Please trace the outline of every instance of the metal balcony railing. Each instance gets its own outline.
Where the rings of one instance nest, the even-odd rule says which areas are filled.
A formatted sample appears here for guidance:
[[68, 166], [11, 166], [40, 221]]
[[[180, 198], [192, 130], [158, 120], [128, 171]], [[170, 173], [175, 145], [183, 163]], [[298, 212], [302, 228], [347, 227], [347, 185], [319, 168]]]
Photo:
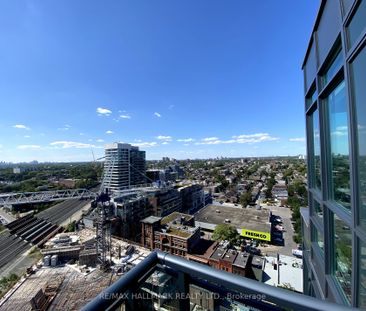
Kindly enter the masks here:
[[[255, 310], [336, 311], [356, 310], [353, 308], [324, 301], [287, 290], [271, 286], [243, 277], [220, 270], [159, 251], [154, 251], [143, 261], [133, 268], [81, 309], [85, 311], [114, 310], [154, 310], [160, 309], [167, 310], [189, 310], [193, 303], [199, 307], [195, 310], [215, 310], [219, 304], [228, 308], [236, 304], [246, 307], [250, 310]], [[206, 294], [205, 299], [194, 297], [198, 292]], [[192, 288], [199, 289], [192, 292]], [[146, 307], [150, 302], [150, 308]], [[154, 279], [155, 274], [159, 277]], [[211, 294], [208, 298], [207, 293]]]

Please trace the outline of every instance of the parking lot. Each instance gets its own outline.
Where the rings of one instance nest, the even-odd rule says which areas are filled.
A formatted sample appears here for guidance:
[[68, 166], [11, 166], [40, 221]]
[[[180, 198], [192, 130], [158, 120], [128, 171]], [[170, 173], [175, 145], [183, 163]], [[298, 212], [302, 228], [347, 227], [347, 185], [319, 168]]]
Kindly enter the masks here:
[[272, 255], [279, 253], [283, 255], [292, 256], [292, 249], [297, 249], [297, 244], [293, 240], [294, 230], [291, 221], [291, 211], [289, 208], [274, 206], [264, 206], [271, 210], [273, 215], [282, 217], [282, 225], [284, 228], [285, 232], [283, 232], [284, 245], [282, 246], [273, 245], [269, 245], [265, 247], [261, 246], [260, 248], [263, 254]]

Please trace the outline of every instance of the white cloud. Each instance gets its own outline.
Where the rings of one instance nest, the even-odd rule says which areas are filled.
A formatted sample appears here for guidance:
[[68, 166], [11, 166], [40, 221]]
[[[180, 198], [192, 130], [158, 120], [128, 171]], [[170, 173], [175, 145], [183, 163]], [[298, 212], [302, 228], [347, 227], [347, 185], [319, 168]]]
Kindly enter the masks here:
[[3, 148], [3, 145], [0, 144], [0, 148]]
[[169, 143], [170, 142], [165, 141], [161, 144], [164, 145], [168, 145]]
[[88, 148], [95, 147], [94, 145], [90, 144], [77, 142], [69, 141], [56, 141], [49, 144], [52, 146], [59, 147], [64, 149], [71, 148]]
[[194, 143], [197, 145], [209, 145], [224, 144], [229, 144], [238, 142], [235, 140], [221, 140], [218, 139], [214, 140], [208, 140], [200, 142]]
[[299, 137], [297, 138], [290, 138], [289, 141], [294, 142], [304, 142], [305, 141], [305, 137]]
[[176, 106], [172, 104], [170, 105], [169, 105], [168, 109], [171, 110]]
[[144, 148], [153, 147], [154, 147], [158, 145], [157, 142], [142, 142], [138, 143], [135, 143], [132, 145]]
[[17, 148], [18, 149], [22, 150], [31, 149], [39, 149], [42, 147], [39, 145], [18, 145]]
[[334, 131], [330, 133], [332, 134], [330, 135], [339, 136], [346, 136], [348, 133], [345, 131]]
[[114, 134], [114, 132], [110, 130], [109, 130], [104, 133], [108, 134]]
[[192, 138], [186, 138], [184, 139], [177, 139], [178, 142], [192, 142], [196, 140]]
[[234, 139], [226, 140], [220, 140], [219, 138], [215, 137], [211, 137], [205, 138], [200, 142], [196, 142], [195, 145], [209, 145], [226, 144], [230, 144], [237, 143], [241, 144], [248, 143], [257, 143], [267, 141], [274, 141], [279, 140], [279, 138], [270, 136], [268, 133], [257, 133], [255, 134], [246, 134], [234, 136], [231, 137]]
[[13, 126], [14, 128], [21, 129], [30, 130], [30, 128], [22, 124], [17, 124]]
[[96, 142], [97, 142], [101, 143], [105, 141], [102, 139], [97, 139]]
[[24, 138], [30, 138], [32, 136], [28, 135], [24, 135]]
[[170, 136], [166, 136], [160, 135], [156, 137], [156, 139], [166, 141], [172, 141], [172, 137]]
[[339, 131], [348, 131], [348, 126], [340, 126], [336, 127], [336, 130]]
[[123, 114], [119, 116], [121, 117], [119, 118], [124, 119], [131, 119], [131, 116], [127, 114]]
[[268, 133], [257, 133], [255, 134], [245, 134], [237, 136], [233, 136], [233, 138], [236, 138], [236, 142], [239, 143], [254, 143], [268, 141], [274, 141], [279, 140], [279, 138], [270, 136]]
[[219, 139], [216, 137], [206, 137], [208, 138], [203, 138], [202, 141], [206, 142], [211, 141], [215, 141]]
[[63, 131], [67, 131], [72, 127], [70, 125], [66, 124], [65, 123], [64, 127], [58, 128], [58, 130]]
[[154, 112], [154, 115], [159, 118], [161, 117], [161, 114], [157, 112]]
[[112, 112], [112, 111], [106, 108], [104, 108], [98, 107], [97, 110], [96, 109], [98, 115], [101, 116], [108, 116], [113, 113]]

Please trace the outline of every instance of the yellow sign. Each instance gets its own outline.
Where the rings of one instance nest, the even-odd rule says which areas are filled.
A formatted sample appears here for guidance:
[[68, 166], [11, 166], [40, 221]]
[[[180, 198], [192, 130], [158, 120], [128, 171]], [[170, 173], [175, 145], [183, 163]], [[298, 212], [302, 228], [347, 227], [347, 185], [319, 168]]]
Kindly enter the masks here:
[[271, 240], [271, 234], [268, 232], [263, 232], [251, 230], [246, 229], [242, 229], [241, 236], [242, 236], [254, 239], [269, 241]]

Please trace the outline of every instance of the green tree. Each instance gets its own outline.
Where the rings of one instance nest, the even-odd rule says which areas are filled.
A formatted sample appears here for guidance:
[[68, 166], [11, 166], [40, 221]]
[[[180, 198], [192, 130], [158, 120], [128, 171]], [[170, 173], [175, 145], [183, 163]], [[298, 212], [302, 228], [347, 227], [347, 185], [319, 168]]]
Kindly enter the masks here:
[[212, 236], [213, 240], [217, 241], [221, 241], [226, 240], [233, 244], [237, 243], [240, 237], [240, 236], [235, 227], [231, 225], [227, 224], [220, 224], [216, 226]]
[[247, 206], [247, 205], [251, 203], [252, 199], [251, 192], [247, 191], [247, 192], [242, 193], [240, 197], [240, 204], [241, 204], [243, 208]]

